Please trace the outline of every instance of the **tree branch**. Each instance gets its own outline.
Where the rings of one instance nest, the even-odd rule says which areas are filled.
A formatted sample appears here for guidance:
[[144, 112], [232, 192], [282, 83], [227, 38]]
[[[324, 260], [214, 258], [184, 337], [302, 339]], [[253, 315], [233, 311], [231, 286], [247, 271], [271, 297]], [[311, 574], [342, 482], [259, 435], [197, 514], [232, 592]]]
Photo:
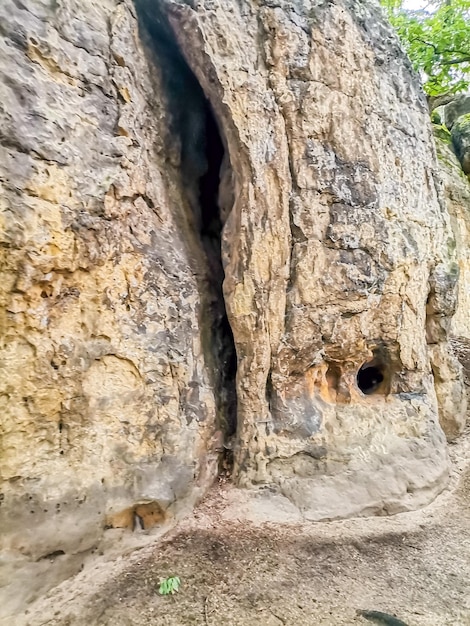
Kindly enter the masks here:
[[442, 56], [445, 54], [451, 54], [462, 55], [462, 59], [443, 60], [439, 62], [448, 65], [452, 64], [456, 64], [466, 62], [470, 62], [470, 53], [459, 50], [447, 49], [439, 49], [439, 47], [418, 37], [415, 37], [409, 41], [411, 42], [418, 41], [423, 44], [427, 46], [432, 47], [436, 54], [437, 55]]
[[418, 41], [423, 44], [433, 48], [436, 54], [439, 54], [439, 50], [438, 50], [437, 46], [418, 37], [414, 37], [413, 39], [410, 39], [410, 43], [415, 42], [413, 41]]
[[458, 64], [466, 62], [470, 62], [470, 55], [467, 56], [459, 59], [443, 60], [439, 62], [443, 64], [444, 65], [451, 65]]

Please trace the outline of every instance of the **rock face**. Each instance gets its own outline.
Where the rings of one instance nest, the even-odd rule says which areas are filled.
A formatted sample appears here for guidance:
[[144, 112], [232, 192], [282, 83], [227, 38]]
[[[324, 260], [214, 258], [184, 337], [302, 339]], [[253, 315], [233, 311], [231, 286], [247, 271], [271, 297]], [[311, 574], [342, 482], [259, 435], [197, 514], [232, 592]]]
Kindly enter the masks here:
[[460, 116], [455, 122], [452, 127], [452, 138], [456, 153], [459, 159], [465, 174], [470, 175], [470, 113]]
[[[191, 202], [191, 184], [181, 166], [181, 138], [169, 128], [172, 104], [163, 84], [162, 57], [140, 36], [133, 3], [28, 1], [22, 4], [8, 0], [0, 6], [2, 29], [1, 129], [2, 227], [2, 374], [1, 379], [2, 433], [1, 545], [37, 559], [56, 551], [82, 551], [96, 544], [105, 526], [149, 526], [151, 519], [139, 520], [138, 507], [146, 504], [170, 516], [202, 495], [217, 475], [220, 438], [216, 434], [224, 420], [219, 368], [223, 348], [218, 344], [223, 312]], [[195, 98], [204, 103], [199, 85]], [[151, 518], [161, 524], [163, 514]]]
[[[446, 337], [455, 305], [456, 266], [453, 261], [453, 243], [433, 154], [426, 106], [391, 35], [374, 8], [361, 5], [319, 5], [310, 13], [300, 6], [282, 2], [232, 7], [228, 25], [225, 5], [209, 11], [171, 3], [170, 20], [187, 59], [213, 105], [227, 142], [237, 190], [234, 206], [224, 229], [225, 296], [238, 354], [238, 429], [235, 475], [240, 485], [273, 484], [311, 519], [372, 512], [391, 512], [417, 506], [432, 498], [445, 485], [447, 466], [444, 439], [438, 423], [437, 396], [444, 399]], [[465, 403], [460, 381], [452, 409], [460, 415]], [[435, 382], [429, 360], [434, 362]]]
[[462, 170], [461, 164], [455, 153], [450, 132], [440, 126], [434, 126], [434, 132], [441, 177], [443, 181], [445, 195], [448, 211], [450, 215], [452, 230], [455, 236], [456, 252], [459, 268], [458, 295], [456, 312], [452, 320], [451, 330], [453, 335], [470, 339], [470, 322], [468, 314], [470, 303], [470, 182]]
[[451, 102], [443, 107], [443, 120], [447, 128], [451, 130], [454, 124], [458, 119], [460, 117], [466, 114], [470, 113], [470, 94], [464, 94], [454, 98]]
[[[443, 121], [447, 129], [451, 131], [451, 135], [453, 150], [460, 161], [461, 167], [465, 174], [470, 175], [470, 94], [465, 94], [456, 97], [449, 103], [441, 108]], [[446, 140], [448, 137], [442, 135], [442, 129], [438, 134], [440, 139]], [[460, 179], [460, 174], [457, 172], [456, 180]]]
[[394, 37], [375, 4], [236, 0], [63, 2], [52, 0], [4, 1], [0, 8], [2, 27], [2, 125], [3, 234], [2, 263], [3, 336], [2, 545], [38, 558], [56, 550], [83, 550], [97, 542], [105, 526], [151, 526], [197, 498], [215, 478], [223, 435], [232, 436], [237, 412], [234, 477], [240, 486], [266, 485], [289, 499], [308, 520], [392, 512], [423, 506], [445, 487], [448, 471], [445, 435], [456, 435], [448, 415], [466, 412], [460, 373], [447, 348], [447, 335], [456, 304], [455, 250], [434, 154], [426, 102]]

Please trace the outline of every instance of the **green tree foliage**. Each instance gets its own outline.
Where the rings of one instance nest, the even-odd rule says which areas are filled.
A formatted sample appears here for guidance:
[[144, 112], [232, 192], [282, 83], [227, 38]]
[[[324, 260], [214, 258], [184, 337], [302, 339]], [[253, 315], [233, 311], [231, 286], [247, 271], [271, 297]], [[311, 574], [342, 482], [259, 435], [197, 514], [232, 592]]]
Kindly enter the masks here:
[[470, 84], [470, 0], [432, 0], [421, 10], [409, 10], [404, 7], [404, 0], [381, 0], [391, 23], [395, 28], [415, 68], [421, 75], [426, 93], [432, 97], [448, 93], [457, 93], [468, 89]]

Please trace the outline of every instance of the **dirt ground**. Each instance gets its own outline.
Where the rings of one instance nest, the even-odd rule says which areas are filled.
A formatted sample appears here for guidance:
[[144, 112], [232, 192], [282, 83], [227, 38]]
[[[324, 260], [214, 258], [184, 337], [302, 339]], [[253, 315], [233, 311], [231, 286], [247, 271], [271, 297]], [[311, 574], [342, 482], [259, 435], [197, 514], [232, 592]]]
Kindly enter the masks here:
[[[233, 504], [241, 502], [240, 493], [228, 484], [219, 483], [194, 513], [161, 540], [113, 562], [99, 561], [54, 589], [31, 606], [26, 613], [10, 622], [14, 626], [154, 626], [201, 625], [208, 626], [349, 625], [373, 623], [357, 613], [359, 609], [381, 611], [397, 617], [409, 626], [470, 626], [470, 437], [469, 431], [449, 448], [454, 463], [450, 488], [426, 509], [385, 518], [366, 518], [322, 523], [270, 524], [247, 521], [243, 507], [233, 520]], [[159, 580], [170, 575], [180, 576], [180, 593], [164, 597], [157, 593]], [[230, 520], [226, 514], [230, 507]]]

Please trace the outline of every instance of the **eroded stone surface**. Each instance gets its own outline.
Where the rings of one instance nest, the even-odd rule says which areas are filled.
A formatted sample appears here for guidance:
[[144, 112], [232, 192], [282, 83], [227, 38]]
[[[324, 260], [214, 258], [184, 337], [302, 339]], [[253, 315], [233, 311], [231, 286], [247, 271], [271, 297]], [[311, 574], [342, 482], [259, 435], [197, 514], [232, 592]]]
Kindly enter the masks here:
[[[211, 229], [223, 229], [224, 294], [238, 357], [237, 384], [238, 421], [234, 476], [240, 486], [270, 485], [290, 519], [293, 505], [308, 520], [414, 509], [430, 501], [446, 485], [448, 466], [444, 429], [454, 428], [446, 416], [464, 410], [460, 371], [449, 363], [447, 337], [456, 302], [455, 248], [437, 169], [426, 102], [394, 37], [375, 5], [361, 2], [198, 0], [81, 1], [7, 0], [0, 6], [2, 69], [2, 273], [3, 336], [2, 544], [35, 559], [59, 549], [76, 553], [97, 543], [108, 520], [128, 527], [142, 504], [156, 502], [151, 518], [193, 502], [214, 479], [223, 442], [219, 427], [233, 419], [223, 411], [234, 405], [230, 366], [218, 285], [222, 274]], [[221, 169], [218, 191], [211, 176], [202, 195], [199, 183], [215, 164]], [[201, 197], [218, 206], [219, 215], [205, 213]], [[220, 129], [210, 129], [211, 109]]]
[[443, 180], [445, 196], [455, 240], [456, 252], [459, 268], [459, 275], [457, 295], [457, 305], [456, 312], [452, 320], [451, 328], [453, 335], [470, 339], [470, 325], [468, 313], [470, 306], [470, 230], [469, 226], [470, 214], [470, 182], [462, 170], [461, 165], [453, 149], [450, 134], [437, 125], [434, 129], [438, 160], [441, 176]]
[[[454, 235], [459, 272], [456, 306], [456, 311], [451, 324], [451, 332], [457, 338], [456, 346], [470, 338], [470, 326], [468, 312], [470, 304], [470, 261], [469, 257], [470, 243], [469, 233], [470, 205], [470, 184], [454, 151], [450, 133], [442, 126], [435, 126], [434, 131], [439, 165], [444, 187], [446, 202]], [[460, 383], [460, 368], [454, 357], [439, 344], [431, 347], [432, 366], [435, 378], [437, 395], [440, 402], [440, 419], [449, 440], [461, 433], [465, 425], [465, 411], [455, 409], [459, 404], [458, 397], [465, 404], [465, 396]]]
[[217, 324], [208, 262], [200, 240], [190, 200], [191, 185], [182, 182], [180, 139], [169, 130], [172, 113], [162, 85], [161, 63], [144, 33], [139, 34], [136, 14], [132, 2], [60, 2], [32, 0], [20, 4], [9, 0], [1, 3], [1, 119], [2, 241], [1, 256], [2, 373], [1, 377], [2, 459], [1, 545], [36, 559], [60, 549], [72, 553], [89, 549], [100, 539], [108, 516], [151, 500], [163, 509], [176, 510], [197, 500], [216, 476], [219, 452], [217, 406], [214, 379], [218, 365], [211, 345], [212, 327]]
[[443, 120], [447, 128], [451, 129], [455, 123], [457, 119], [463, 115], [470, 113], [470, 94], [463, 94], [453, 98], [452, 102], [451, 102], [443, 107]]
[[462, 166], [462, 168], [465, 174], [470, 175], [470, 112], [457, 118], [452, 127], [452, 137], [454, 148]]
[[[256, 3], [198, 3], [169, 2], [171, 22], [187, 59], [211, 101], [226, 136], [238, 193], [224, 230], [225, 294], [238, 353], [238, 434], [235, 475], [239, 485], [274, 484], [311, 519], [370, 512], [391, 512], [423, 505], [445, 486], [447, 474], [445, 439], [438, 420], [438, 399], [447, 414], [449, 398], [439, 391], [443, 381], [433, 377], [430, 361], [434, 354], [447, 354], [447, 334], [455, 306], [456, 271], [452, 238], [435, 159], [426, 103], [393, 37], [375, 7], [360, 3], [308, 5], [281, 1]], [[362, 393], [357, 384], [357, 372], [366, 363], [375, 363], [382, 379], [374, 393]], [[452, 407], [458, 413], [465, 407], [457, 364]]]

